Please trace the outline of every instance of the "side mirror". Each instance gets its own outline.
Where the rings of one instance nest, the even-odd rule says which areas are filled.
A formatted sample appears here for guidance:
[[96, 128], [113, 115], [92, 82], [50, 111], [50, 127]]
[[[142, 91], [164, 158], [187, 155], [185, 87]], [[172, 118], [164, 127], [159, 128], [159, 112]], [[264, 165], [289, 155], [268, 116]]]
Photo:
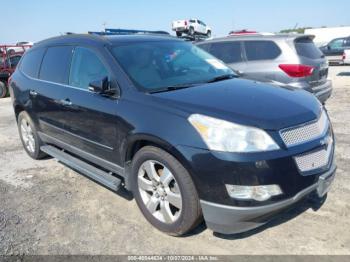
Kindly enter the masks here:
[[89, 87], [89, 91], [103, 95], [108, 96], [112, 96], [116, 98], [119, 98], [121, 93], [118, 85], [115, 81], [109, 81], [108, 77], [104, 77], [104, 78], [90, 82]]
[[327, 46], [327, 49], [330, 50], [331, 50], [331, 48], [328, 44]]
[[89, 83], [89, 88], [88, 86], [89, 91], [96, 93], [103, 94], [107, 91], [109, 90], [109, 84], [108, 77], [105, 77], [99, 80], [95, 80]]

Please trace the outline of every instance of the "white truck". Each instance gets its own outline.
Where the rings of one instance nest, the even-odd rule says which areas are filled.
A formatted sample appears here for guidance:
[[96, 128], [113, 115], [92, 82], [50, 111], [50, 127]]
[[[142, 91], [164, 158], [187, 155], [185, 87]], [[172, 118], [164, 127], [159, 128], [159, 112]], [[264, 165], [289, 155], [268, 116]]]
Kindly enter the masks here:
[[344, 49], [343, 60], [343, 64], [346, 65], [350, 65], [350, 49], [346, 49], [345, 51]]
[[176, 32], [176, 34], [179, 38], [183, 34], [187, 34], [191, 36], [197, 35], [201, 35], [205, 36], [209, 38], [211, 37], [211, 32], [212, 32], [211, 28], [206, 25], [205, 23], [198, 19], [191, 19], [187, 20], [177, 20], [172, 22], [172, 30]]

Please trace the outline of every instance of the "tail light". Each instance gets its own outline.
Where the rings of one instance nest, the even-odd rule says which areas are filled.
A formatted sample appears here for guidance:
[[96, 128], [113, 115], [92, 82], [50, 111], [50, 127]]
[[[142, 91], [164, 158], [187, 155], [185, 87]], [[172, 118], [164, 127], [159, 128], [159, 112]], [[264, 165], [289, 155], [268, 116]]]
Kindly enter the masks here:
[[346, 53], [344, 51], [342, 58], [342, 60], [345, 60], [346, 58]]
[[296, 78], [311, 76], [314, 70], [314, 67], [308, 65], [294, 64], [280, 64], [279, 67], [281, 69], [288, 75], [291, 77], [298, 77]]
[[189, 25], [188, 24], [187, 20], [186, 22], [185, 20], [185, 26]]

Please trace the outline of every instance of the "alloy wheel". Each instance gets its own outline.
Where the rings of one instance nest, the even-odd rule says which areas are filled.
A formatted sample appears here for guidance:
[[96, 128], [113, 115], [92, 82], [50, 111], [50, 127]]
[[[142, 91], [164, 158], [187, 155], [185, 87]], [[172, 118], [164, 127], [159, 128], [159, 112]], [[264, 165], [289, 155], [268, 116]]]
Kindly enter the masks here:
[[29, 152], [34, 153], [35, 151], [35, 140], [32, 129], [30, 125], [26, 119], [22, 119], [20, 129], [21, 127], [21, 133], [24, 144], [26, 148]]
[[177, 182], [171, 171], [164, 165], [154, 160], [148, 160], [141, 165], [138, 172], [138, 188], [143, 202], [147, 209], [155, 218], [164, 223], [169, 224], [174, 223], [180, 216], [182, 208], [182, 196]]

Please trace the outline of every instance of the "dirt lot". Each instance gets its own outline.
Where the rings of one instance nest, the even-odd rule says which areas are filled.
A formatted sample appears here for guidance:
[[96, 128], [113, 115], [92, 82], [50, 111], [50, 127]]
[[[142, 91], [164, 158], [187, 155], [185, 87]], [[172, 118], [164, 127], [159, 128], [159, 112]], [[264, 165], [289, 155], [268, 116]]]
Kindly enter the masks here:
[[334, 126], [337, 142], [336, 156], [338, 167], [337, 177], [325, 204], [315, 213], [307, 204], [279, 218], [261, 229], [249, 233], [231, 236], [225, 236], [214, 234], [203, 225], [191, 235], [183, 238], [174, 238], [161, 233], [148, 224], [129, 195], [123, 192], [116, 194], [87, 179], [52, 159], [39, 161], [31, 160], [22, 149], [16, 127], [10, 99], [0, 99], [0, 254], [173, 254], [350, 254], [350, 157], [350, 67], [332, 67], [330, 72], [335, 88], [333, 96], [327, 104]]

